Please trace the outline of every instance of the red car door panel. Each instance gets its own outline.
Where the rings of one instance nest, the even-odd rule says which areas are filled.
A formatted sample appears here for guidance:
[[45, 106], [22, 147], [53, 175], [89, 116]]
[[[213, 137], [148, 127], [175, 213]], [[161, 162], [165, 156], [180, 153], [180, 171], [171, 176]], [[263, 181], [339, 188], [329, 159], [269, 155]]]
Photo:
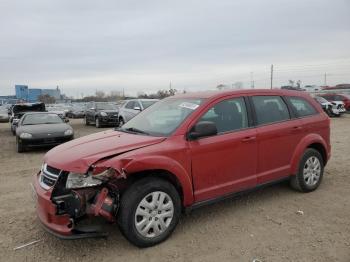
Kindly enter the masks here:
[[257, 183], [262, 184], [285, 177], [290, 175], [291, 161], [294, 151], [304, 132], [301, 120], [296, 119], [286, 121], [262, 126], [257, 128], [258, 158], [259, 159], [257, 171]]
[[192, 170], [194, 185], [194, 191], [195, 201], [201, 201], [213, 198], [252, 187], [256, 186], [257, 147], [256, 138], [256, 130], [252, 127], [251, 129], [243, 130], [219, 135], [200, 139], [196, 141], [189, 142], [190, 144], [192, 159]]

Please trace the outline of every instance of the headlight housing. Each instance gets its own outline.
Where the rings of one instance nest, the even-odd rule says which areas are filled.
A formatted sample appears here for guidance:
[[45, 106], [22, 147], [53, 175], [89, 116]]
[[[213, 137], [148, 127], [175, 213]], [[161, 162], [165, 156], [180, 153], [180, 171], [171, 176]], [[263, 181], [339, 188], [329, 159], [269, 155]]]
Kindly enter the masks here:
[[67, 189], [80, 188], [91, 187], [96, 186], [102, 184], [103, 181], [99, 179], [94, 178], [91, 174], [85, 174], [73, 173], [69, 173], [67, 179], [66, 183], [66, 187]]
[[20, 136], [21, 139], [28, 139], [32, 138], [32, 134], [28, 133], [21, 133]]
[[107, 113], [105, 112], [100, 112], [100, 115], [106, 117], [107, 115]]
[[73, 130], [71, 129], [67, 129], [64, 133], [65, 136], [73, 135]]
[[91, 187], [100, 185], [104, 182], [106, 181], [113, 176], [114, 176], [118, 173], [112, 168], [95, 168], [92, 172], [88, 172], [87, 174], [72, 173], [72, 172], [68, 174], [67, 180], [66, 183], [66, 187], [67, 189]]

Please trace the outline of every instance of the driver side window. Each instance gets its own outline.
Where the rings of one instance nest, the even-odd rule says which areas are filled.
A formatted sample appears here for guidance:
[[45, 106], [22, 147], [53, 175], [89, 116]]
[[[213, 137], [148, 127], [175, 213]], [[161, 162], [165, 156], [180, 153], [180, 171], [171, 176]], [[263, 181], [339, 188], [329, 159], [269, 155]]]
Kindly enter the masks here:
[[247, 112], [244, 100], [241, 96], [240, 98], [237, 98], [225, 100], [218, 103], [211, 108], [203, 115], [199, 121], [210, 121], [214, 123], [217, 128], [218, 134], [243, 129], [248, 127], [248, 121]]

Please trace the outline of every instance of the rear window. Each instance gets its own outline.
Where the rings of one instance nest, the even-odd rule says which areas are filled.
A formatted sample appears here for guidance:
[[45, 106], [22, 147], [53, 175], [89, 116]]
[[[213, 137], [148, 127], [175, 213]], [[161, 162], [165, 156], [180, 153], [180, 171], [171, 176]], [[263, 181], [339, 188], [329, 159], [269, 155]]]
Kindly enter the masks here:
[[315, 108], [306, 100], [302, 98], [298, 97], [290, 97], [286, 98], [288, 99], [294, 111], [297, 115], [299, 117], [303, 117], [317, 114], [317, 112]]
[[289, 111], [287, 106], [281, 97], [277, 96], [253, 96], [252, 99], [256, 114], [257, 119], [257, 124], [260, 125], [278, 122], [283, 121], [290, 119]]

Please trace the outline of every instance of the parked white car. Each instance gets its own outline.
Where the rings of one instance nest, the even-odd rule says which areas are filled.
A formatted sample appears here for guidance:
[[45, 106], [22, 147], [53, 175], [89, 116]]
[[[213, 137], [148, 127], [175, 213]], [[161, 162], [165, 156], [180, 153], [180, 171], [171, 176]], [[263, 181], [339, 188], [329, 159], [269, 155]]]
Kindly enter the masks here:
[[123, 126], [122, 125], [127, 122], [139, 113], [144, 110], [158, 101], [160, 101], [157, 99], [134, 99], [130, 100], [127, 100], [119, 109], [119, 126]]
[[328, 101], [324, 98], [319, 96], [315, 96], [314, 99], [320, 104], [323, 109], [327, 114], [327, 115], [331, 117], [336, 116], [340, 116], [341, 114], [341, 113], [345, 112], [345, 109], [343, 104], [344, 111], [342, 112], [338, 109], [338, 105], [335, 103], [330, 102]]

